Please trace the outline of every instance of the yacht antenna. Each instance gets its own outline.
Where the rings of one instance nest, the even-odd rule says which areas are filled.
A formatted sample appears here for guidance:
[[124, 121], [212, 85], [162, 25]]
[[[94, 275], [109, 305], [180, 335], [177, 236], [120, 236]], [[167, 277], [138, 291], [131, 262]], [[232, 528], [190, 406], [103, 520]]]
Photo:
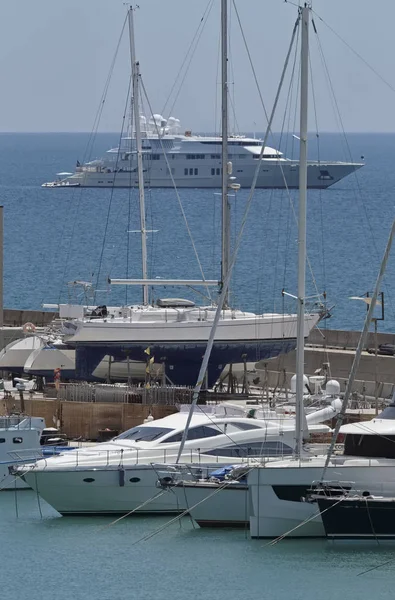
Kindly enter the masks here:
[[[230, 209], [228, 193], [228, 170], [231, 170], [231, 165], [228, 165], [228, 67], [228, 0], [221, 0], [221, 49], [222, 81], [222, 108], [221, 112], [222, 146], [222, 249], [221, 272], [221, 283], [223, 284], [229, 269], [230, 259]], [[225, 297], [224, 308], [228, 307], [228, 291]]]
[[[137, 167], [138, 177], [139, 199], [141, 240], [142, 260], [142, 280], [148, 279], [147, 268], [147, 236], [145, 216], [145, 206], [144, 183], [143, 166], [142, 147], [140, 123], [139, 98], [139, 86], [140, 80], [139, 63], [136, 59], [134, 29], [134, 22], [133, 15], [134, 9], [131, 5], [128, 12], [130, 47], [132, 74], [132, 92], [131, 109], [134, 116], [136, 144]], [[147, 306], [149, 302], [148, 293], [148, 284], [143, 285], [143, 304]]]
[[300, 149], [299, 172], [299, 205], [298, 228], [298, 287], [297, 296], [298, 300], [297, 313], [297, 337], [296, 360], [296, 440], [295, 449], [297, 458], [301, 457], [303, 442], [304, 418], [304, 405], [303, 401], [304, 391], [304, 324], [306, 269], [306, 212], [307, 190], [307, 146], [308, 124], [308, 84], [309, 30], [310, 8], [306, 2], [301, 11], [301, 25], [302, 29], [301, 40], [301, 75], [300, 98]]

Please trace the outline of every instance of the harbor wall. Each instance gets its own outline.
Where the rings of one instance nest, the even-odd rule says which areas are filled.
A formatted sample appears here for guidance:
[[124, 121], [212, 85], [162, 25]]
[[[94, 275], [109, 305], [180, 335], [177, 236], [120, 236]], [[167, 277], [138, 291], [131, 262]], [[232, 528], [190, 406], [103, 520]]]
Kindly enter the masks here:
[[[156, 419], [162, 418], [177, 411], [175, 406], [164, 405], [160, 406], [151, 405], [118, 403], [106, 403], [72, 402], [29, 398], [24, 400], [26, 414], [44, 418], [47, 427], [56, 427], [59, 419], [62, 432], [72, 439], [80, 438], [84, 440], [98, 440], [99, 432], [107, 428], [113, 431], [114, 435], [142, 423], [146, 417], [150, 414]], [[0, 410], [1, 416], [21, 411], [20, 399], [11, 398], [3, 401]]]
[[[383, 398], [391, 398], [395, 387], [395, 357], [382, 355], [376, 356], [363, 351], [356, 375], [353, 391], [370, 396], [377, 396]], [[345, 390], [354, 358], [355, 352], [351, 350], [336, 349], [315, 348], [305, 348], [305, 374], [309, 376], [316, 374], [325, 375], [338, 380], [341, 385], [341, 391]], [[256, 370], [259, 381], [258, 385], [266, 384], [270, 387], [290, 387], [291, 377], [295, 374], [296, 358], [296, 351], [270, 360], [262, 361], [256, 364]]]
[[46, 311], [18, 309], [4, 309], [3, 314], [3, 321], [5, 326], [16, 327], [22, 327], [26, 323], [32, 323], [38, 327], [42, 327], [48, 325], [54, 318], [58, 316], [58, 312]]

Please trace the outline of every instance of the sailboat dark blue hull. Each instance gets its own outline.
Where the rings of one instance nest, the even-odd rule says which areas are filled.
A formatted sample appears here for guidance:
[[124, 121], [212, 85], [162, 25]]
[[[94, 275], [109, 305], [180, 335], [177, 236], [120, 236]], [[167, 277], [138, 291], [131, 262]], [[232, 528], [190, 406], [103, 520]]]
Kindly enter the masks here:
[[[164, 364], [167, 377], [176, 385], [194, 386], [196, 384], [200, 368], [207, 343], [173, 342], [152, 343], [149, 347], [150, 355], [146, 354], [147, 344], [125, 343], [101, 345], [103, 344], [76, 344], [76, 378], [84, 380], [90, 379], [97, 366], [106, 355], [112, 356], [114, 361], [123, 361], [127, 359], [145, 362], [153, 357], [155, 362]], [[249, 362], [272, 358], [295, 349], [296, 345], [296, 339], [292, 338], [283, 339], [259, 340], [255, 342], [243, 341], [232, 343], [218, 341], [214, 343], [208, 367], [208, 386], [212, 387], [227, 364], [232, 363], [241, 363], [245, 360]]]

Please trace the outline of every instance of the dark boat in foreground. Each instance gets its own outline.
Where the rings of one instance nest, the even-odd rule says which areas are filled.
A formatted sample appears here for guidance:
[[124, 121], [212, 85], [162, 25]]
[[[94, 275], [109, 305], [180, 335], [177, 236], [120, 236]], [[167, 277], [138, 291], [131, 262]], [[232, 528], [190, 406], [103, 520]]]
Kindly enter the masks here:
[[310, 497], [310, 501], [317, 502], [327, 538], [338, 539], [395, 539], [395, 497], [372, 496], [368, 490], [358, 494], [347, 495], [347, 491], [341, 493], [338, 488], [331, 491], [324, 489], [320, 492], [315, 491]]

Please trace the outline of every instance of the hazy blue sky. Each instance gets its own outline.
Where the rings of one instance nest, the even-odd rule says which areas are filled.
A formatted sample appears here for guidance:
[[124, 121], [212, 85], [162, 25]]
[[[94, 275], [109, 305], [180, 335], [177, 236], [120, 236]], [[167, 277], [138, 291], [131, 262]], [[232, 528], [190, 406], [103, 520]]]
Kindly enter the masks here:
[[[0, 41], [0, 72], [1, 88], [0, 131], [90, 131], [127, 9], [121, 0], [1, 0]], [[140, 9], [136, 14], [136, 45], [145, 84], [155, 112], [160, 112], [207, 4], [209, 0], [139, 0]], [[386, 86], [322, 23], [316, 18], [319, 36], [333, 83], [344, 126], [347, 131], [395, 131], [395, 93]], [[395, 20], [395, 1], [389, 0], [315, 0], [313, 8], [325, 21], [395, 87], [393, 32]], [[266, 104], [269, 108], [274, 96], [296, 16], [296, 7], [279, 0], [238, 0], [237, 4]], [[216, 1], [173, 112], [181, 120], [184, 127], [199, 131], [213, 131], [215, 127], [216, 74], [217, 70], [220, 2]], [[240, 130], [264, 130], [265, 121], [242, 41], [233, 16], [231, 39], [236, 114]], [[130, 69], [127, 41], [125, 37], [99, 130], [119, 131]], [[315, 36], [311, 33], [311, 52], [319, 127], [323, 131], [339, 131], [320, 61]], [[283, 113], [281, 109], [274, 128], [279, 129]]]

